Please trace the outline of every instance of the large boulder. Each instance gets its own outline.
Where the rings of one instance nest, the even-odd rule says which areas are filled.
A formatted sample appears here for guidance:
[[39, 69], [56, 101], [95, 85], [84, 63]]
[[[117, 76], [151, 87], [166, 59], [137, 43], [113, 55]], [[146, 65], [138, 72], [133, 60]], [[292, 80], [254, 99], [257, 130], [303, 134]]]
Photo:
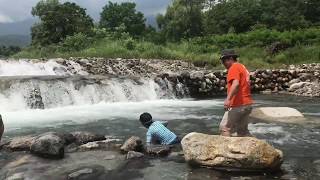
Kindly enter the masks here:
[[52, 132], [48, 132], [50, 133], [47, 133], [40, 135], [33, 140], [30, 150], [31, 150], [31, 153], [42, 157], [54, 159], [60, 159], [64, 157], [64, 150], [65, 140], [58, 135], [58, 134]]
[[209, 135], [198, 133], [190, 133], [183, 138], [182, 142], [182, 146], [184, 153], [186, 161], [194, 165], [198, 165], [208, 167], [227, 170], [259, 171], [274, 170], [278, 170], [281, 165], [283, 160], [283, 156], [281, 151], [274, 148], [266, 142], [252, 137], [228, 137], [213, 135]]
[[300, 123], [304, 121], [305, 119], [303, 114], [297, 110], [293, 108], [285, 107], [262, 107], [258, 108], [254, 108], [250, 115], [250, 118], [252, 122], [271, 122], [290, 123]]

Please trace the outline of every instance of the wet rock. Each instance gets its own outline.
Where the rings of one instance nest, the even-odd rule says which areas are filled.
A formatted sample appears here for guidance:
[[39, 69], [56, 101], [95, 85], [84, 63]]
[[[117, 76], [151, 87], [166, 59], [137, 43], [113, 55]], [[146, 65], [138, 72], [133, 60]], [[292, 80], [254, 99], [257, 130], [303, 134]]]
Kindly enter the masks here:
[[190, 79], [194, 80], [195, 79], [199, 79], [197, 80], [201, 79], [200, 80], [204, 78], [204, 72], [200, 71], [195, 71], [197, 72], [192, 72], [190, 75]]
[[65, 140], [65, 145], [68, 145], [74, 143], [76, 141], [76, 137], [74, 136], [70, 133], [63, 133], [58, 135]]
[[104, 157], [104, 160], [112, 160], [116, 158], [116, 156], [114, 155], [108, 155]]
[[211, 79], [216, 79], [217, 77], [213, 74], [215, 73], [208, 73], [210, 74], [206, 74], [205, 77]]
[[85, 132], [81, 132], [80, 131], [71, 133], [74, 137], [75, 139], [75, 143], [79, 145], [85, 144], [89, 142], [105, 140], [106, 139], [105, 136], [101, 135], [93, 134], [95, 133]]
[[221, 168], [231, 170], [236, 170], [249, 171], [253, 170], [255, 171], [278, 170], [281, 165], [283, 160], [283, 156], [281, 151], [274, 148], [270, 145], [264, 141], [251, 137], [226, 137], [213, 135], [209, 135], [198, 133], [190, 133], [183, 138], [182, 142], [182, 146], [184, 153], [186, 161], [193, 165], [206, 166], [204, 167]]
[[147, 152], [149, 155], [156, 156], [168, 156], [170, 154], [171, 150], [169, 146], [161, 145], [154, 145], [147, 147]]
[[25, 177], [23, 172], [19, 172], [21, 173], [16, 173], [6, 178], [6, 180], [25, 180]]
[[93, 173], [93, 169], [87, 168], [83, 169], [82, 169], [72, 173], [68, 175], [68, 180], [72, 180], [77, 179], [81, 176], [89, 174], [92, 174]]
[[144, 148], [142, 142], [142, 141], [139, 137], [133, 136], [132, 137], [125, 141], [125, 143], [120, 147], [122, 148], [120, 148], [122, 152], [136, 151], [137, 152], [143, 152]]
[[297, 82], [299, 83], [294, 83], [290, 86], [289, 91], [292, 92], [298, 89], [303, 88], [306, 84], [310, 84], [306, 82]]
[[127, 154], [126, 159], [133, 159], [140, 158], [144, 157], [144, 154], [139, 152], [131, 151], [130, 150]]
[[60, 159], [64, 157], [64, 146], [65, 142], [58, 134], [49, 132], [51, 133], [47, 133], [40, 135], [34, 139], [31, 145], [31, 153], [45, 158]]
[[28, 106], [32, 109], [44, 109], [44, 105], [41, 94], [40, 89], [36, 88], [32, 90], [29, 95], [28, 102]]
[[261, 121], [265, 121], [284, 122], [291, 123], [305, 120], [303, 114], [297, 110], [293, 108], [285, 107], [262, 107], [260, 108], [254, 108], [251, 113], [250, 116], [251, 118], [256, 119]]
[[290, 86], [296, 83], [299, 83], [300, 81], [300, 79], [292, 79], [289, 83]]
[[6, 167], [10, 169], [16, 168], [25, 164], [27, 164], [34, 163], [34, 162], [31, 157], [31, 155], [27, 154], [29, 155], [27, 155], [20, 157], [19, 157], [13, 161], [7, 164]]
[[68, 75], [69, 74], [67, 69], [64, 67], [60, 66], [58, 67], [54, 67], [53, 70], [57, 75], [62, 75], [60, 76], [64, 75]]
[[252, 122], [271, 122], [290, 123], [300, 123], [304, 122], [305, 119], [302, 113], [297, 110], [293, 108], [285, 107], [262, 107], [260, 108], [254, 108], [250, 116]]
[[30, 151], [30, 148], [32, 143], [35, 138], [32, 136], [26, 136], [22, 137], [17, 137], [11, 140], [11, 142], [7, 145], [5, 145], [5, 148], [10, 150], [13, 151]]

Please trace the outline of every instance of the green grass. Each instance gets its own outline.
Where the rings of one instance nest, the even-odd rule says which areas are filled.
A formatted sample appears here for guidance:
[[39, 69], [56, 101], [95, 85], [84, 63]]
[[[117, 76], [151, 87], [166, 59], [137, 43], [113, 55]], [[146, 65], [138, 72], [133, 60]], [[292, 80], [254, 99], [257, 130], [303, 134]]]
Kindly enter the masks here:
[[[226, 41], [231, 42], [231, 39], [241, 39], [234, 42], [247, 42], [242, 44], [234, 45], [234, 49], [240, 54], [240, 61], [251, 68], [265, 68], [280, 67], [285, 64], [294, 64], [320, 62], [320, 45], [318, 41], [310, 43], [311, 40], [306, 41], [306, 43], [298, 43], [283, 51], [282, 51], [275, 55], [271, 55], [267, 53], [265, 43], [272, 40], [265, 40], [267, 37], [259, 37], [256, 32], [252, 32], [246, 36], [242, 34], [236, 35], [225, 35], [219, 36], [220, 40], [214, 40], [213, 36], [210, 40], [204, 39], [195, 39], [174, 43], [168, 43], [164, 45], [158, 45], [151, 42], [141, 41], [143, 40], [123, 39], [124, 40], [106, 38], [97, 40], [84, 49], [79, 51], [66, 51], [60, 46], [51, 46], [40, 48], [30, 47], [13, 56], [13, 58], [55, 58], [59, 57], [63, 58], [74, 57], [94, 57], [117, 58], [135, 58], [158, 59], [174, 59], [191, 61], [199, 65], [204, 65], [206, 64], [216, 68], [221, 68], [219, 57], [220, 50], [230, 45], [223, 46]], [[266, 42], [260, 43], [254, 42], [253, 36], [258, 39], [262, 39]], [[248, 43], [248, 40], [240, 40], [245, 37], [252, 39], [252, 44]], [[284, 36], [289, 39], [287, 34], [286, 36], [273, 32], [280, 37]], [[260, 35], [267, 36], [265, 31]], [[222, 41], [223, 38], [224, 42], [219, 44], [217, 41]], [[228, 40], [228, 36], [234, 37]], [[298, 37], [292, 37], [292, 39], [297, 39]], [[275, 39], [273, 36], [271, 39]]]

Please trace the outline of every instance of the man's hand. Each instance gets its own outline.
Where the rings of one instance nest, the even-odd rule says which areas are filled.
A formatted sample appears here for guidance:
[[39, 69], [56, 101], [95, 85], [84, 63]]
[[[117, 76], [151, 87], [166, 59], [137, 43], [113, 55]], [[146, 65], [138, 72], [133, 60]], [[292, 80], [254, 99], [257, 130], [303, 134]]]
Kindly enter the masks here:
[[229, 110], [231, 102], [228, 98], [226, 100], [225, 98], [224, 104], [224, 108], [226, 111]]

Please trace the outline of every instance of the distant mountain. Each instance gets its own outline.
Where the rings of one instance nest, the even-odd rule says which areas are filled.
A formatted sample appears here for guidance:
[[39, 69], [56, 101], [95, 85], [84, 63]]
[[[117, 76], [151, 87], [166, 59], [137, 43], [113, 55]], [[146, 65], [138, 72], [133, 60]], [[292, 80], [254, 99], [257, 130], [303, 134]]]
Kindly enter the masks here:
[[0, 46], [16, 46], [23, 47], [29, 45], [31, 43], [31, 39], [30, 35], [1, 35], [0, 38]]
[[30, 35], [31, 26], [36, 22], [36, 19], [27, 19], [27, 20], [10, 23], [0, 23], [0, 36], [3, 35]]

